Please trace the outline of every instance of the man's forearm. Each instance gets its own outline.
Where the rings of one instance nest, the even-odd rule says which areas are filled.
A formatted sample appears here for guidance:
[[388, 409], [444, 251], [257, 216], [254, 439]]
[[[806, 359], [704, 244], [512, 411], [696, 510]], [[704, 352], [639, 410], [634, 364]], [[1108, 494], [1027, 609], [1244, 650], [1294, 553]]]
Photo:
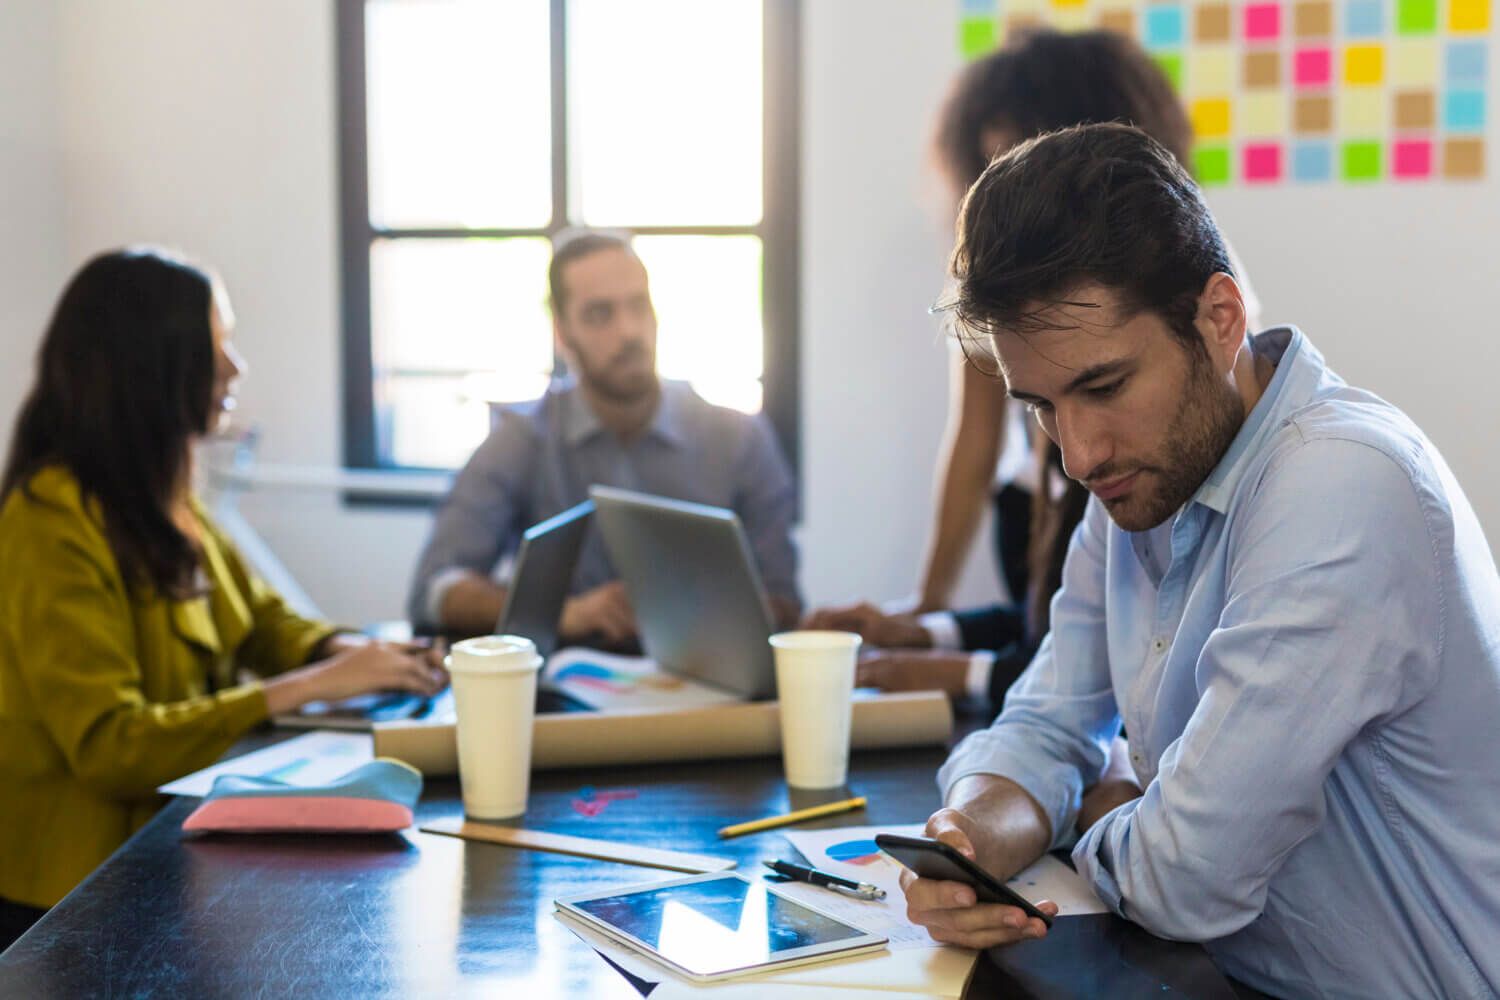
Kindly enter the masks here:
[[1008, 779], [991, 775], [970, 775], [957, 781], [948, 793], [945, 805], [964, 813], [984, 835], [976, 847], [980, 865], [998, 877], [1007, 878], [1031, 864], [1045, 852], [1052, 842], [1051, 824], [1041, 806], [1019, 785]]
[[494, 629], [504, 608], [508, 589], [479, 574], [469, 574], [454, 580], [443, 595], [440, 608], [442, 625], [445, 629], [470, 634], [489, 633]]

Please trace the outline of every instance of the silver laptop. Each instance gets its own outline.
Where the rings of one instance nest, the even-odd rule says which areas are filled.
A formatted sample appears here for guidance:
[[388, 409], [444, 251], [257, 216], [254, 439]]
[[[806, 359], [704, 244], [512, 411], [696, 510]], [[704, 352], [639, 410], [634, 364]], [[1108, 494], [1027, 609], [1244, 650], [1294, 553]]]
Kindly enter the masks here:
[[527, 529], [523, 534], [505, 604], [495, 629], [496, 634], [518, 635], [532, 640], [541, 656], [546, 657], [556, 650], [559, 622], [594, 508], [593, 501], [585, 501]]
[[775, 696], [774, 664], [767, 640], [775, 627], [744, 530], [731, 510], [595, 485], [589, 491], [596, 507], [595, 516], [613, 566], [625, 583], [641, 633], [645, 653], [667, 671], [753, 699]]

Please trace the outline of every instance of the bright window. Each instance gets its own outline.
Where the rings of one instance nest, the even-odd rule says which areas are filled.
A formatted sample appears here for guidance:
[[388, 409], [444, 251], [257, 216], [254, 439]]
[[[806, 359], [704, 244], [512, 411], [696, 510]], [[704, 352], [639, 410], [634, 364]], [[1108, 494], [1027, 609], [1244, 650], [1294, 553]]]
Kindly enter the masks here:
[[544, 388], [555, 364], [545, 279], [553, 236], [571, 226], [630, 230], [650, 276], [659, 322], [658, 365], [663, 377], [687, 380], [708, 400], [754, 413], [765, 408], [795, 456], [796, 394], [796, 13], [792, 0], [340, 0], [343, 215], [346, 347], [346, 453], [350, 466], [448, 468], [462, 464], [488, 431], [491, 402], [533, 398]]

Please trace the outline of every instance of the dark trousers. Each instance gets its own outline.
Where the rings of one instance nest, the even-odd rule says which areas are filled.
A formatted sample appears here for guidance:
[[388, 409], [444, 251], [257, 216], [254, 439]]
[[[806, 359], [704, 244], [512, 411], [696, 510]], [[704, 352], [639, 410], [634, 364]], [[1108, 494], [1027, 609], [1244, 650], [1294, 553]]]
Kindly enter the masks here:
[[1028, 560], [1032, 497], [1031, 493], [1012, 484], [1008, 484], [993, 494], [995, 520], [993, 534], [998, 575], [1004, 580], [1016, 607], [1023, 606], [1027, 596]]
[[46, 910], [19, 903], [0, 897], [0, 953], [6, 949], [46, 913]]

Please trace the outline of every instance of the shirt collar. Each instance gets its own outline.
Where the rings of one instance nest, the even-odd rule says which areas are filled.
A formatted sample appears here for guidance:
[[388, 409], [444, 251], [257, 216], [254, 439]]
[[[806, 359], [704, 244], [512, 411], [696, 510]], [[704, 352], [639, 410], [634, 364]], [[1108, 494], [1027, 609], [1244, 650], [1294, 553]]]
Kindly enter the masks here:
[[1282, 326], [1251, 336], [1254, 354], [1268, 358], [1277, 366], [1274, 375], [1222, 458], [1191, 500], [1224, 514], [1229, 503], [1268, 429], [1279, 426], [1287, 416], [1309, 401], [1327, 370], [1323, 357], [1296, 327]]
[[[576, 448], [605, 430], [572, 377], [557, 382], [556, 389], [561, 398], [564, 423], [563, 436], [568, 446]], [[672, 446], [681, 446], [685, 439], [680, 395], [684, 384], [662, 379], [658, 406], [644, 435], [654, 437]]]

